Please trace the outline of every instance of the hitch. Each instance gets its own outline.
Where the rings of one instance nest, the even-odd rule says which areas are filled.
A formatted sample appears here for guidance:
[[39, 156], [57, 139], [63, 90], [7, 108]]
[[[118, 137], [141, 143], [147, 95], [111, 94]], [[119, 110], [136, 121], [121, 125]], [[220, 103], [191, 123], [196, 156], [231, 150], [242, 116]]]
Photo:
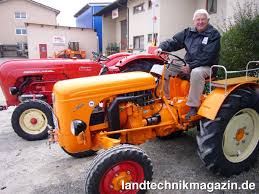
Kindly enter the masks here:
[[49, 125], [48, 126], [49, 130], [48, 131], [48, 143], [47, 141], [49, 148], [50, 149], [51, 149], [51, 145], [56, 143], [57, 141], [57, 130], [53, 129], [53, 127]]

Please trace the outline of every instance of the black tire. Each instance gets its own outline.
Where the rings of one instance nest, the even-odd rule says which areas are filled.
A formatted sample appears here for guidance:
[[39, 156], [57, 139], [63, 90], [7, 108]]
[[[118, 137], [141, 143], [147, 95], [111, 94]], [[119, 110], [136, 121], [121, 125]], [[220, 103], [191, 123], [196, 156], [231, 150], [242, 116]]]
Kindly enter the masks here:
[[[131, 145], [123, 144], [125, 145], [120, 145], [104, 151], [95, 158], [89, 167], [86, 176], [85, 193], [90, 194], [94, 194], [101, 193], [99, 187], [109, 170], [115, 166], [121, 165], [125, 162], [132, 162], [140, 166], [143, 171], [144, 176], [144, 180], [151, 181], [153, 173], [153, 168], [151, 160], [140, 148]], [[145, 190], [141, 190], [137, 193], [145, 193]], [[113, 189], [104, 187], [106, 189], [114, 191]], [[127, 192], [130, 190], [126, 190], [125, 192]], [[120, 193], [125, 193], [123, 191]], [[111, 193], [110, 191], [106, 193]], [[118, 173], [120, 172], [115, 172]]]
[[20, 118], [24, 112], [29, 110], [30, 109], [36, 109], [42, 112], [45, 116], [46, 117], [42, 119], [44, 120], [47, 119], [47, 124], [53, 127], [54, 127], [53, 119], [52, 114], [52, 108], [50, 105], [43, 101], [39, 100], [29, 100], [25, 101], [16, 107], [12, 115], [11, 122], [14, 130], [16, 134], [24, 139], [31, 141], [46, 139], [48, 136], [48, 131], [49, 129], [47, 125], [42, 132], [42, 130], [38, 133], [29, 133], [24, 130], [20, 124]]
[[[247, 170], [255, 163], [256, 159], [256, 155], [259, 149], [259, 143], [255, 144], [255, 148], [251, 150], [251, 153], [243, 159], [235, 162], [231, 161], [225, 156], [223, 148], [224, 133], [229, 122], [240, 110], [244, 110], [246, 108], [252, 109], [259, 113], [259, 108], [256, 106], [259, 101], [255, 91], [247, 87], [248, 88], [243, 88], [237, 89], [234, 93], [229, 95], [221, 107], [217, 115], [215, 120], [203, 119], [200, 123], [200, 130], [196, 136], [198, 147], [198, 154], [200, 158], [208, 169], [217, 174], [221, 174], [227, 177], [240, 174], [242, 171]], [[233, 133], [234, 140], [236, 141], [235, 137]], [[236, 144], [239, 145], [239, 142]], [[237, 152], [237, 156], [239, 155]]]
[[64, 149], [64, 147], [62, 147], [63, 151], [69, 155], [75, 158], [83, 158], [92, 156], [96, 155], [96, 152], [98, 151], [90, 150], [85, 151], [76, 153], [71, 153]]

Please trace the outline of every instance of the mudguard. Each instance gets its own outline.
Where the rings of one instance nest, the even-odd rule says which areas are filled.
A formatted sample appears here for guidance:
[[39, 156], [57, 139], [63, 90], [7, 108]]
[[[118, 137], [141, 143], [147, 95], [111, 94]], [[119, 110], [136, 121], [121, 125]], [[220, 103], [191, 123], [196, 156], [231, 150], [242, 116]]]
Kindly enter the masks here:
[[227, 88], [226, 92], [225, 93], [225, 88], [217, 88], [212, 91], [206, 98], [201, 105], [198, 111], [198, 115], [199, 115], [208, 119], [213, 120], [215, 119], [220, 108], [226, 98], [238, 88], [242, 86], [253, 86], [258, 87], [258, 84], [257, 84], [253, 82], [249, 82], [251, 83], [236, 84], [238, 85], [231, 86]]
[[146, 60], [156, 60], [160, 63], [163, 64], [164, 62], [162, 58], [156, 55], [152, 54], [140, 54], [136, 55], [132, 55], [128, 56], [117, 62], [118, 63], [114, 66], [121, 68], [120, 69], [124, 67], [126, 65], [133, 61], [145, 59]]

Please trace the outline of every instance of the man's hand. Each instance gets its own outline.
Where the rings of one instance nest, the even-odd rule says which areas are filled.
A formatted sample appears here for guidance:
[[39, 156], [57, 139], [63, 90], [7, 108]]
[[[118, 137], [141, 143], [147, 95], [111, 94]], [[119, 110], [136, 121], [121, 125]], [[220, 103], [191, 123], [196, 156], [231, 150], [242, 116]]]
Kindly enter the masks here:
[[188, 64], [184, 65], [186, 66], [181, 67], [181, 71], [186, 74], [189, 74], [190, 72], [190, 68]]
[[158, 56], [161, 55], [162, 50], [163, 49], [159, 48], [155, 50], [154, 53], [154, 54]]

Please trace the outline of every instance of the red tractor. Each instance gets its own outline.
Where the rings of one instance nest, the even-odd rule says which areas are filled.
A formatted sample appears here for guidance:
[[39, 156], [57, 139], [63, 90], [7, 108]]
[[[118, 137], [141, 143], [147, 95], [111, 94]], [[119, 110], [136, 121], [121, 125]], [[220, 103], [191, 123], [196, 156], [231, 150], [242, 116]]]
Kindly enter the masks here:
[[122, 72], [137, 71], [139, 70], [148, 72], [154, 64], [162, 64], [163, 62], [161, 58], [152, 54], [142, 54], [136, 55], [128, 53], [119, 53], [106, 57], [97, 53], [93, 52], [93, 56], [94, 60], [86, 60], [68, 59], [64, 60], [60, 59], [32, 60], [18, 60], [8, 61], [2, 64], [0, 68], [0, 84], [6, 100], [6, 105], [1, 106], [2, 111], [3, 110], [10, 106], [16, 106], [11, 119], [12, 126], [15, 132], [21, 137], [30, 141], [43, 139], [47, 137], [48, 125], [53, 126], [52, 113], [52, 90], [53, 86], [57, 81], [75, 78], [92, 76], [105, 73], [110, 74]]

